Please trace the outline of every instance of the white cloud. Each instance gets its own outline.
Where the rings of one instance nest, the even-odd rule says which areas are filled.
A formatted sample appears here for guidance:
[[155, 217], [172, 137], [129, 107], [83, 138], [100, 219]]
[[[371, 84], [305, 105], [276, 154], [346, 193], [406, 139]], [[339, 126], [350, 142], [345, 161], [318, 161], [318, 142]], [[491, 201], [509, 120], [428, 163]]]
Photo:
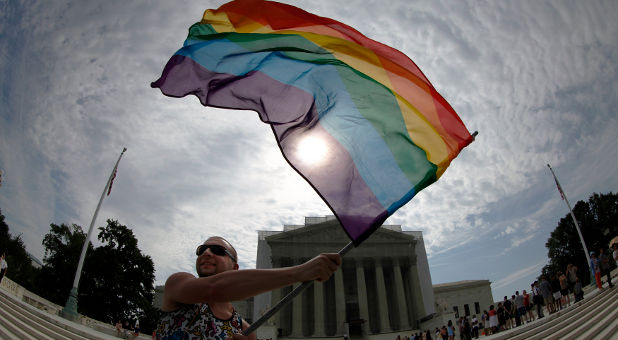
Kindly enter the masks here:
[[[174, 270], [192, 271], [194, 246], [213, 233], [225, 235], [237, 246], [243, 267], [253, 267], [258, 229], [281, 229], [283, 224], [301, 224], [304, 216], [330, 214], [317, 195], [282, 159], [269, 129], [254, 113], [203, 108], [195, 98], [169, 99], [148, 85], [157, 78], [169, 56], [180, 46], [189, 26], [200, 18], [204, 9], [217, 7], [224, 2], [184, 3], [134, 1], [82, 2], [10, 2], [0, 14], [0, 114], [0, 167], [8, 172], [0, 192], [0, 206], [13, 232], [22, 233], [29, 251], [42, 256], [41, 240], [50, 223], [76, 223], [87, 227], [110, 169], [123, 146], [128, 147], [110, 197], [104, 202], [98, 225], [110, 216], [133, 228], [143, 250], [154, 258], [159, 283]], [[586, 198], [593, 192], [618, 191], [616, 136], [617, 127], [616, 36], [616, 2], [556, 3], [548, 1], [483, 3], [407, 1], [377, 2], [350, 0], [348, 7], [325, 1], [290, 2], [316, 13], [343, 21], [374, 39], [395, 46], [411, 57], [459, 114], [470, 129], [480, 131], [477, 140], [465, 149], [439, 181], [424, 190], [386, 222], [400, 224], [407, 230], [423, 230], [429, 256], [435, 259], [472, 248], [468, 261], [483, 261], [483, 266], [475, 265], [476, 276], [508, 275], [500, 260], [525, 250], [546, 261], [542, 242], [566, 211], [545, 164], [554, 166], [572, 203]], [[496, 259], [482, 257], [490, 246]], [[448, 274], [453, 265], [440, 264]]]
[[503, 278], [492, 283], [492, 289], [496, 289], [501, 288], [513, 283], [515, 281], [535, 275], [539, 275], [542, 268], [546, 263], [544, 260], [514, 272]]

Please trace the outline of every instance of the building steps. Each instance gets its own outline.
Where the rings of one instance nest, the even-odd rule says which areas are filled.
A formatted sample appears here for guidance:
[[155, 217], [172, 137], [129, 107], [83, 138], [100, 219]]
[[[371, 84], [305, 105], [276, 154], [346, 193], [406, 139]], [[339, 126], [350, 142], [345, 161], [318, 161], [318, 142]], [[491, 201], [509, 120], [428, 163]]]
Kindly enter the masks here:
[[0, 338], [5, 339], [66, 340], [79, 340], [90, 339], [101, 340], [118, 339], [90, 329], [84, 326], [72, 323], [57, 316], [46, 313], [31, 306], [0, 290]]
[[609, 339], [618, 340], [618, 323], [617, 319], [618, 313], [618, 288], [607, 288], [584, 300], [573, 304], [569, 307], [550, 315], [546, 315], [544, 319], [493, 335], [489, 339], [511, 339], [515, 340], [532, 339]]

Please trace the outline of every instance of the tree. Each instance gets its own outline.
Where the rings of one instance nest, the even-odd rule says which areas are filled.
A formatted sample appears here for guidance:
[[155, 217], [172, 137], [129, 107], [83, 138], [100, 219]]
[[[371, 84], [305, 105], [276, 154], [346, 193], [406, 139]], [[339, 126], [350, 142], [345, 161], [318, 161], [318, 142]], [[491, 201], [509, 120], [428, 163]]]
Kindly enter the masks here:
[[[578, 201], [573, 208], [573, 212], [579, 224], [588, 251], [595, 251], [598, 255], [599, 249], [603, 248], [607, 251], [609, 240], [618, 234], [618, 195], [611, 192], [607, 194], [599, 194], [595, 193], [589, 198], [588, 202]], [[579, 277], [584, 285], [590, 283], [589, 266], [579, 237], [570, 213], [559, 221], [558, 225], [551, 234], [546, 244], [550, 261], [542, 270], [544, 275], [553, 274], [559, 271], [565, 271], [569, 262], [579, 267]]]
[[0, 253], [6, 253], [6, 260], [9, 266], [7, 270], [7, 276], [28, 290], [32, 290], [33, 287], [36, 270], [33, 266], [30, 257], [27, 252], [20, 235], [15, 237], [10, 234], [9, 227], [5, 221], [5, 216], [1, 214], [1, 209], [0, 212]]
[[[95, 249], [90, 242], [84, 263], [78, 289], [78, 312], [101, 321], [112, 323], [120, 319], [124, 320], [140, 318], [140, 326], [146, 333], [154, 329], [157, 318], [156, 311], [152, 305], [154, 290], [154, 265], [150, 257], [141, 253], [137, 240], [130, 229], [114, 220], [107, 220], [107, 226], [99, 228], [98, 238], [103, 244]], [[45, 264], [39, 281], [40, 295], [61, 305], [65, 304], [73, 284], [77, 264], [86, 235], [78, 225], [69, 226], [63, 225], [59, 226], [51, 224], [50, 232], [45, 237], [43, 243], [46, 249]]]
[[87, 267], [85, 273], [90, 279], [80, 285], [79, 309], [84, 314], [99, 320], [112, 323], [120, 319], [130, 319], [139, 318], [142, 329], [146, 330], [153, 329], [155, 320], [144, 317], [153, 312], [152, 302], [154, 294], [154, 265], [150, 256], [142, 254], [138, 247], [138, 242], [133, 233], [130, 229], [114, 220], [107, 220], [107, 227], [99, 228], [100, 232], [98, 238], [104, 245], [95, 249], [85, 263], [84, 267]]
[[[43, 297], [55, 303], [63, 306], [66, 302], [73, 284], [78, 262], [86, 235], [80, 226], [75, 224], [69, 226], [65, 224], [60, 225], [50, 224], [50, 232], [45, 235], [42, 243], [45, 248], [44, 266], [41, 269], [37, 280], [37, 284], [34, 292]], [[93, 245], [89, 242], [88, 254], [92, 253]]]

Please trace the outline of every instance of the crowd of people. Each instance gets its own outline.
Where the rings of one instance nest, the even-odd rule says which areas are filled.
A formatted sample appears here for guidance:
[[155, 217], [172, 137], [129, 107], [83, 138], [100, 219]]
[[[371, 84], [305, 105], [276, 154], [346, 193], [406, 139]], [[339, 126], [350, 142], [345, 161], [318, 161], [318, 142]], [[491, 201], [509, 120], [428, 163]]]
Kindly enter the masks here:
[[[475, 314], [469, 320], [467, 316], [460, 317], [454, 324], [450, 319], [446, 325], [433, 331], [427, 330], [404, 337], [398, 336], [396, 340], [454, 340], [457, 334], [463, 340], [478, 339], [479, 335], [490, 335], [528, 323], [554, 313], [570, 306], [574, 303], [582, 300], [584, 295], [582, 284], [579, 277], [578, 267], [572, 264], [568, 264], [564, 272], [560, 271], [552, 275], [542, 275], [539, 280], [533, 282], [530, 286], [530, 291], [523, 290], [521, 295], [518, 290], [510, 299], [506, 296], [497, 306], [491, 305], [481, 315], [479, 319]], [[598, 289], [603, 290], [601, 278], [605, 275], [609, 287], [613, 287], [610, 271], [610, 257], [605, 254], [604, 250], [600, 249], [598, 257], [594, 251], [590, 253], [590, 267]], [[618, 265], [618, 242], [612, 245], [612, 256]]]
[[125, 320], [124, 323], [118, 320], [115, 326], [116, 330], [116, 336], [120, 338], [133, 340], [138, 337], [140, 333], [140, 326], [139, 321], [137, 318], [135, 321], [130, 323], [129, 320]]

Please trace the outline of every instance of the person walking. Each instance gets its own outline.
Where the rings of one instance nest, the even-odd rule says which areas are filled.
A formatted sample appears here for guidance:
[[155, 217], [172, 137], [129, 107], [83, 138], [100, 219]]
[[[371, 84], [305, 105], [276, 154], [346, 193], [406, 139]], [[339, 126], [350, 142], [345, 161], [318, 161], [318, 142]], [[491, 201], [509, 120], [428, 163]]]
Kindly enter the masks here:
[[471, 320], [472, 322], [472, 334], [470, 334], [476, 338], [474, 339], [478, 339], [479, 335], [479, 325], [478, 320], [474, 314]]
[[[511, 322], [511, 318], [512, 316], [511, 311], [512, 307], [512, 303], [508, 298], [507, 296], [504, 296], [504, 300], [502, 304], [504, 311], [504, 329], [509, 329], [512, 327]], [[498, 310], [499, 308], [500, 310], [500, 304], [499, 306]], [[500, 315], [499, 318], [500, 320]]]
[[577, 266], [576, 266], [572, 264], [568, 264], [566, 272], [567, 277], [570, 291], [574, 294], [574, 298], [575, 296], [574, 288], [577, 278]]
[[485, 309], [481, 317], [483, 330], [484, 335], [490, 335], [490, 328], [489, 315], [487, 311]]
[[454, 328], [453, 324], [451, 320], [449, 320], [447, 326], [447, 330], [448, 340], [454, 340], [455, 329]]
[[523, 290], [524, 304], [524, 305], [526, 312], [526, 323], [528, 323], [534, 320], [534, 316], [532, 312], [532, 307], [530, 299], [530, 294], [525, 290]]
[[[518, 326], [522, 324], [526, 315], [525, 297], [524, 296], [519, 294], [519, 291], [515, 291], [515, 304], [517, 311], [516, 310], [517, 316], [516, 321]], [[525, 295], [525, 290], [524, 293]]]
[[542, 306], [543, 306], [544, 300], [541, 291], [539, 287], [539, 283], [540, 282], [536, 281], [535, 282], [531, 284], [531, 287], [533, 295], [533, 302], [537, 309], [537, 318], [541, 318], [544, 317]]
[[554, 275], [552, 275], [550, 281], [551, 287], [554, 303], [554, 311], [558, 311], [558, 310], [562, 309], [561, 300], [560, 284], [558, 272]]
[[570, 306], [570, 300], [568, 282], [567, 276], [563, 273], [562, 272], [558, 272], [558, 277], [560, 285], [561, 300], [561, 304], [564, 308], [568, 306]]
[[540, 290], [543, 297], [544, 303], [546, 306], [548, 314], [552, 314], [554, 311], [554, 302], [552, 292], [551, 285], [545, 276], [543, 276], [545, 275], [541, 276], [541, 281], [539, 285]]
[[496, 310], [494, 310], [494, 306], [490, 304], [488, 315], [489, 315], [490, 333], [495, 334], [498, 330], [499, 323]]
[[596, 283], [598, 289], [601, 290], [603, 289], [602, 285], [601, 276], [601, 272], [600, 263], [596, 256], [596, 254], [593, 250], [591, 253], [590, 251], [590, 262], [591, 274], [594, 276]]
[[7, 262], [5, 258], [6, 256], [4, 252], [0, 258], [0, 283], [1, 283], [3, 278], [5, 275], [7, 271], [8, 266]]
[[609, 262], [609, 258], [606, 253], [605, 255], [604, 248], [599, 249], [599, 259], [601, 271], [601, 276], [606, 275], [608, 285], [611, 289], [613, 286], [611, 279], [610, 266]]
[[580, 283], [579, 278], [576, 278], [576, 282], [574, 288], [575, 302], [581, 301], [583, 298], [583, 291], [581, 281]]

